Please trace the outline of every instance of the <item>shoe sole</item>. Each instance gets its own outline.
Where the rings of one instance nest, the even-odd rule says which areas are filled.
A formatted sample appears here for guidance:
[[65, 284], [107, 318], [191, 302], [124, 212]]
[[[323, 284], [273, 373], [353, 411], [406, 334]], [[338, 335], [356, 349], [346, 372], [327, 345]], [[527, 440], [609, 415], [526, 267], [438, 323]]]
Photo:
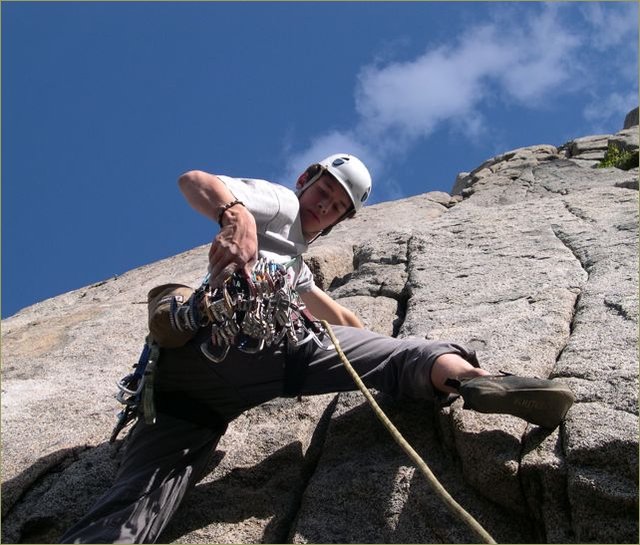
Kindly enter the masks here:
[[459, 390], [464, 400], [464, 408], [486, 413], [510, 414], [542, 427], [553, 429], [561, 423], [575, 400], [575, 396], [566, 386], [550, 380], [514, 376], [488, 376], [478, 377], [462, 382]]

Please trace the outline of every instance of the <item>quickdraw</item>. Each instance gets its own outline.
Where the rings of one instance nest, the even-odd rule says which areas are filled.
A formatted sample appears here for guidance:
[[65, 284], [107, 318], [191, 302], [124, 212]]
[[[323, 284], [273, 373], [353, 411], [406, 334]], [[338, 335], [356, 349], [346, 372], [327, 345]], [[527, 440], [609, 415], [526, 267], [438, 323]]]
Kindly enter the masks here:
[[203, 327], [210, 327], [210, 337], [200, 345], [205, 357], [216, 363], [223, 362], [232, 347], [250, 354], [261, 352], [264, 348], [279, 344], [286, 337], [289, 344], [298, 345], [314, 340], [321, 348], [326, 348], [318, 336], [323, 332], [319, 322], [309, 314], [296, 291], [291, 287], [285, 266], [262, 258], [255, 265], [249, 275], [238, 273], [231, 275], [219, 288], [210, 288], [207, 277], [201, 286], [184, 305], [172, 307], [172, 326], [179, 331], [195, 331]]
[[155, 412], [153, 404], [153, 376], [159, 353], [159, 348], [151, 337], [147, 337], [141, 354], [137, 362], [134, 366], [134, 371], [117, 382], [117, 390], [115, 397], [124, 407], [118, 414], [116, 423], [109, 442], [114, 442], [121, 431], [139, 415], [141, 405], [146, 424], [155, 423]]

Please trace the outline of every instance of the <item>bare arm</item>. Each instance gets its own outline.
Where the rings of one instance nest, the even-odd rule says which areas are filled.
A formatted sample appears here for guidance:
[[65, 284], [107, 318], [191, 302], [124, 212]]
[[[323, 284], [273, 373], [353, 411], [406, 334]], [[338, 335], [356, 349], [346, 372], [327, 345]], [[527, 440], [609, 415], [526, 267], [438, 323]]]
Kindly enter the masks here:
[[[209, 253], [209, 259], [210, 285], [219, 286], [225, 278], [236, 270], [244, 269], [248, 274], [257, 257], [257, 238], [256, 223], [254, 217], [244, 206], [237, 205], [228, 209], [223, 213], [221, 230], [213, 240]], [[178, 182], [181, 191], [190, 205], [197, 211], [217, 223], [221, 211], [225, 204], [232, 202], [235, 198], [231, 192], [217, 176], [202, 171], [194, 170], [181, 175]]]
[[336, 302], [331, 297], [316, 286], [310, 291], [299, 295], [310, 312], [318, 319], [325, 320], [331, 324], [336, 325], [345, 325], [360, 328], [364, 328], [363, 324], [353, 312]]

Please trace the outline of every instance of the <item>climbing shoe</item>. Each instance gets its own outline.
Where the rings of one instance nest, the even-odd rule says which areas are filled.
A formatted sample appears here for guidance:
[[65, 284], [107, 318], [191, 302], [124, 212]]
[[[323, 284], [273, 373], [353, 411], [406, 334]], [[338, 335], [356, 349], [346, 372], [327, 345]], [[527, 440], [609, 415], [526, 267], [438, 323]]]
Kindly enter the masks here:
[[528, 377], [521, 377], [505, 373], [497, 376], [490, 375], [458, 380], [448, 379], [447, 384], [457, 389], [464, 401], [464, 408], [486, 413], [510, 414], [521, 418], [529, 422], [543, 427], [552, 429], [558, 426], [565, 416], [575, 399], [573, 392], [569, 388], [557, 381]]

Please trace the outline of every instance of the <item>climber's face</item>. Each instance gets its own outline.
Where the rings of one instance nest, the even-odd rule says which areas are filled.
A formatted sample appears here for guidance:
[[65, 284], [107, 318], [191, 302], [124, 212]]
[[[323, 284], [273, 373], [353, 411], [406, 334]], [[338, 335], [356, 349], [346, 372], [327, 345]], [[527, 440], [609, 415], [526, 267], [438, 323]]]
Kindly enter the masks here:
[[326, 172], [299, 197], [300, 205], [300, 214], [303, 233], [306, 240], [311, 240], [325, 229], [332, 226], [343, 218], [352, 207], [350, 199], [347, 193], [337, 181], [328, 173]]

